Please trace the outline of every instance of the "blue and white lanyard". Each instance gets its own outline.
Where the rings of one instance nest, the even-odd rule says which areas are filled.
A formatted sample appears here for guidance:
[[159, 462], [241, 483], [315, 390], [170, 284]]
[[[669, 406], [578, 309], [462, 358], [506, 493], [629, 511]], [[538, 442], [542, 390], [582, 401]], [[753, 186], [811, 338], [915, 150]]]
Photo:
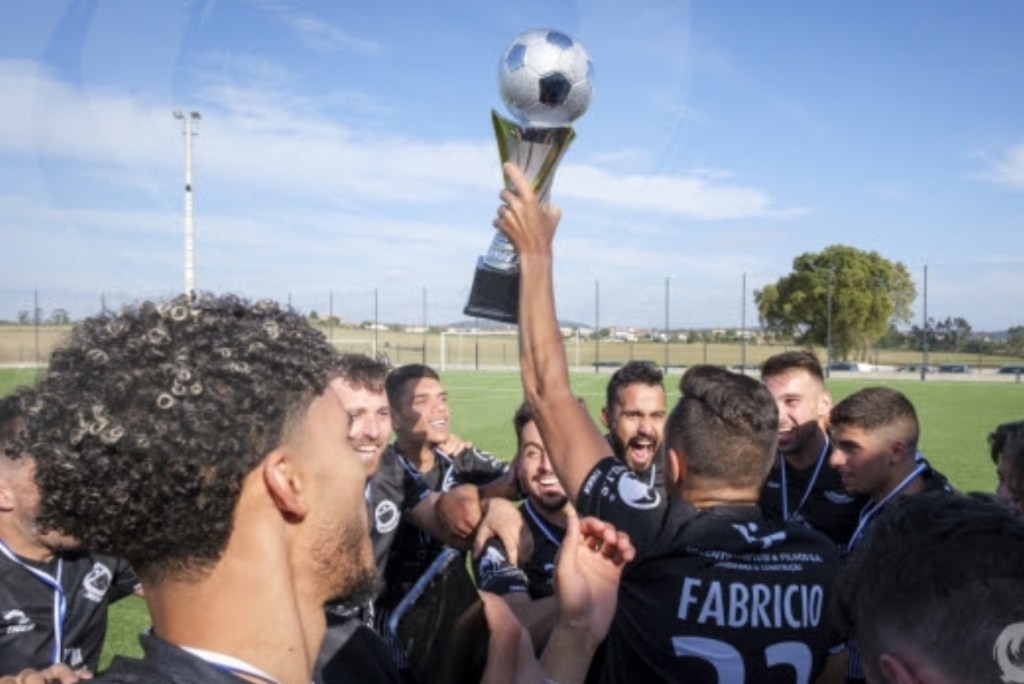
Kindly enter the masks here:
[[859, 522], [847, 545], [847, 553], [851, 552], [874, 514], [909, 485], [913, 480], [928, 470], [929, 466], [918, 453], [915, 458], [919, 463], [911, 473], [907, 476], [890, 492], [880, 501], [865, 506], [861, 511]]
[[[809, 497], [818, 478], [830, 446], [830, 439], [826, 433], [824, 444], [818, 458], [813, 474], [808, 483], [801, 499], [798, 505], [792, 514], [793, 517], [797, 516]], [[792, 518], [789, 512], [786, 468], [787, 464], [784, 455], [779, 454], [780, 468], [782, 503], [782, 515], [784, 521], [788, 521]]]
[[26, 563], [16, 556], [4, 542], [0, 540], [0, 552], [17, 565], [24, 569], [53, 590], [53, 616], [54, 642], [51, 652], [51, 660], [52, 664], [62, 663], [63, 645], [63, 631], [67, 610], [67, 600], [61, 584], [63, 564], [63, 559], [58, 556], [56, 576], [51, 575]]
[[281, 684], [278, 680], [262, 670], [246, 662], [231, 656], [203, 649], [181, 646], [183, 650], [210, 664], [217, 669], [230, 674], [244, 674], [272, 684]]
[[530, 501], [526, 500], [523, 507], [531, 519], [542, 532], [547, 539], [556, 547], [560, 547], [561, 541], [554, 533], [547, 523], [533, 508]]

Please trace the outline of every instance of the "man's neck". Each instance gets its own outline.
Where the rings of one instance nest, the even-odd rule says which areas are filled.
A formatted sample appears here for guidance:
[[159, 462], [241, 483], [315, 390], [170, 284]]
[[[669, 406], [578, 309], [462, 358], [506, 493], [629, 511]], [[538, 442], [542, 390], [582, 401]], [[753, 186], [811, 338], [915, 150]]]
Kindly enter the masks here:
[[[875, 503], [879, 503], [884, 500], [897, 490], [904, 481], [913, 471], [917, 464], [913, 464], [908, 468], [901, 469], [897, 474], [895, 471], [888, 481], [886, 487], [870, 496], [871, 501]], [[904, 485], [896, 494], [896, 496], [905, 496], [919, 493], [924, 490], [925, 484], [922, 474], [918, 474], [911, 480]]]
[[54, 550], [42, 544], [34, 536], [23, 529], [14, 521], [10, 519], [5, 515], [0, 515], [0, 538], [10, 551], [22, 559], [34, 562], [43, 563], [52, 561], [55, 556]]
[[760, 494], [759, 488], [741, 488], [714, 481], [703, 480], [703, 478], [695, 478], [690, 474], [680, 490], [681, 497], [694, 508], [703, 509], [726, 505], [750, 505], [757, 504]]
[[790, 466], [798, 470], [806, 470], [814, 466], [822, 455], [827, 440], [827, 436], [823, 429], [819, 425], [812, 439], [809, 439], [800, 451], [795, 453], [786, 454], [785, 457]]
[[326, 628], [322, 582], [307, 562], [299, 562], [289, 551], [294, 542], [287, 525], [279, 520], [280, 514], [266, 506], [253, 505], [244, 491], [236, 513], [234, 528], [226, 549], [212, 568], [190, 572], [155, 583], [144, 580], [144, 598], [149, 609], [155, 635], [174, 645], [206, 650], [236, 658], [268, 674], [283, 684], [307, 684], [311, 681], [315, 662]]
[[535, 512], [547, 522], [558, 527], [563, 529], [567, 527], [567, 516], [566, 511], [569, 504], [567, 503], [557, 510], [551, 510], [534, 499], [530, 499], [531, 507]]

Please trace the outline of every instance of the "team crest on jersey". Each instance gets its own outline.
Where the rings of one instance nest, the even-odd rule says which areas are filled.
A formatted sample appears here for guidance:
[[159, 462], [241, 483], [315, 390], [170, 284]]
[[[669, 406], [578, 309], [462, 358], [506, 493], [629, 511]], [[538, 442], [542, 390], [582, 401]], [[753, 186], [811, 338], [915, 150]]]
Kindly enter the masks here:
[[656, 508], [660, 503], [660, 496], [657, 490], [638, 480], [634, 475], [627, 473], [620, 477], [617, 484], [618, 494], [623, 502], [633, 508], [646, 510]]
[[4, 612], [2, 615], [3, 625], [0, 629], [2, 633], [8, 635], [22, 633], [30, 631], [35, 628], [35, 624], [20, 610], [14, 609]]
[[851, 503], [854, 501], [854, 497], [850, 495], [843, 490], [826, 490], [823, 495], [832, 503], [841, 505]]
[[91, 601], [99, 603], [104, 600], [112, 582], [112, 572], [108, 567], [98, 562], [96, 562], [83, 580], [82, 584], [85, 594], [85, 598]]
[[383, 500], [376, 506], [374, 514], [376, 531], [381, 534], [385, 534], [394, 530], [397, 526], [400, 520], [400, 516], [397, 505], [392, 500]]

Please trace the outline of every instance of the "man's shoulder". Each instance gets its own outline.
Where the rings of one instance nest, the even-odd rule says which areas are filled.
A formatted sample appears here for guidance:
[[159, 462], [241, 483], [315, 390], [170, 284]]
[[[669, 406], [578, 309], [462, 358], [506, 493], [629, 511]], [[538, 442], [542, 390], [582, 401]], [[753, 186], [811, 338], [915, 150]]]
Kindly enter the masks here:
[[94, 681], [124, 684], [140, 684], [144, 683], [171, 684], [238, 684], [239, 680], [231, 674], [213, 665], [181, 648], [166, 642], [150, 634], [144, 634], [139, 637], [144, 650], [144, 656], [139, 659], [120, 656], [114, 658], [110, 667], [97, 677]]

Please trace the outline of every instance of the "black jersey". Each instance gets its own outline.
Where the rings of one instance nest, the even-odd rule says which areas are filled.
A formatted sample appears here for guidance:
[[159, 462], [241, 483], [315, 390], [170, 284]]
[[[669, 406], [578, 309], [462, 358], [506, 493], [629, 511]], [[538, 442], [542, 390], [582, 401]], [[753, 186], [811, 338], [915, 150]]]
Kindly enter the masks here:
[[[26, 668], [43, 669], [59, 661], [75, 669], [85, 667], [96, 672], [106, 631], [108, 604], [136, 591], [139, 586], [137, 578], [126, 562], [109, 557], [82, 551], [60, 553], [51, 562], [40, 563], [18, 558], [4, 546], [0, 551], [0, 674], [14, 674]], [[59, 654], [56, 645], [55, 612], [63, 615]]]
[[827, 442], [817, 462], [805, 469], [796, 469], [780, 453], [762, 488], [759, 502], [766, 518], [804, 523], [824, 533], [840, 548], [845, 548], [858, 523], [858, 515], [867, 502], [866, 496], [846, 492], [837, 470], [829, 465], [828, 461], [832, 442]]
[[565, 529], [555, 525], [543, 518], [530, 501], [526, 500], [520, 509], [534, 539], [534, 550], [530, 558], [519, 566], [511, 565], [502, 542], [496, 537], [488, 541], [482, 554], [474, 562], [474, 569], [479, 589], [501, 595], [519, 592], [528, 593], [534, 601], [554, 594], [554, 573], [557, 554], [565, 534]]
[[417, 470], [405, 467], [392, 446], [387, 448], [381, 457], [381, 462], [378, 470], [367, 484], [366, 495], [371, 526], [371, 538], [377, 570], [381, 575], [385, 572], [388, 556], [398, 530], [403, 515], [414, 508], [431, 494], [432, 490]]
[[[441, 541], [403, 521], [396, 531], [384, 573], [385, 589], [377, 603], [379, 608], [390, 609], [395, 607], [444, 547]], [[435, 463], [433, 468], [420, 475], [432, 491], [443, 492], [463, 484], [485, 484], [505, 474], [509, 466], [489, 454], [470, 447], [450, 456], [439, 450], [434, 449]], [[393, 449], [398, 461], [407, 472], [420, 474], [416, 467], [397, 451], [397, 443]]]
[[129, 658], [118, 656], [114, 658], [109, 668], [94, 681], [122, 684], [239, 684], [242, 680], [235, 676], [232, 671], [203, 659], [150, 633], [143, 633], [138, 637], [144, 653], [141, 659]]
[[[923, 485], [923, 492], [932, 492], [937, 491], [953, 494], [955, 490], [944, 475], [933, 469], [923, 455], [917, 453], [916, 466], [912, 474], [877, 504], [870, 503], [863, 509], [858, 526], [849, 541], [846, 550], [850, 553], [866, 534], [870, 534], [871, 524], [876, 517], [882, 513], [887, 503], [900, 495], [901, 491], [916, 477], [920, 475]], [[861, 658], [856, 642], [851, 641], [848, 645], [847, 676], [847, 684], [859, 684], [866, 681]]]
[[581, 487], [578, 503], [580, 515], [596, 515], [629, 534], [637, 550], [637, 559], [623, 571], [616, 615], [607, 638], [601, 681], [719, 682], [804, 684], [815, 679], [836, 641], [828, 624], [826, 612], [839, 559], [837, 548], [825, 536], [804, 526], [765, 520], [757, 506], [721, 506], [697, 511], [675, 496], [666, 497], [642, 482], [617, 460], [607, 457], [594, 468]]

